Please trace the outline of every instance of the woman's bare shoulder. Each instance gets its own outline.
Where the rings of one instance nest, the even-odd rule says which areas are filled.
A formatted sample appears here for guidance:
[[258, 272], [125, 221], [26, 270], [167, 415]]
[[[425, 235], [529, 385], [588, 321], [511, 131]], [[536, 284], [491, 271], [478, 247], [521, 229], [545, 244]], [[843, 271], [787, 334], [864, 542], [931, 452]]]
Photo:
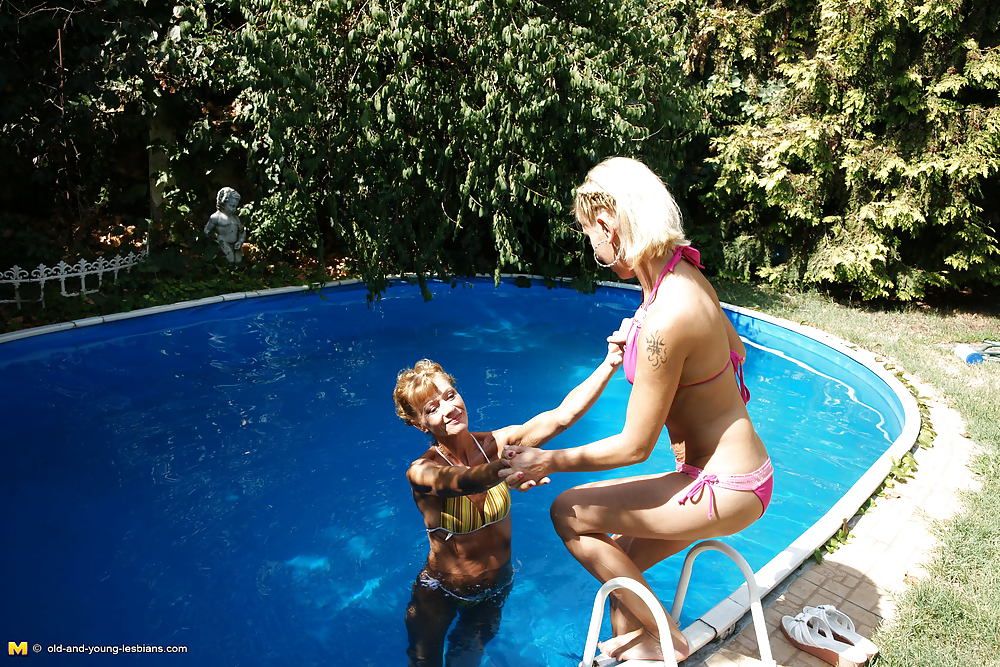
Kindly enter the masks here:
[[428, 448], [425, 452], [411, 462], [408, 467], [408, 474], [416, 467], [421, 467], [430, 464], [432, 465], [438, 463], [437, 459], [437, 453], [433, 446]]
[[494, 460], [499, 457], [500, 450], [506, 443], [504, 442], [507, 432], [511, 427], [506, 427], [482, 432], [474, 432], [471, 434], [475, 437], [482, 447], [489, 460]]
[[643, 327], [643, 334], [655, 333], [666, 343], [683, 341], [697, 336], [699, 331], [705, 324], [705, 304], [710, 302], [706, 300], [706, 295], [690, 288], [671, 291], [666, 299], [658, 299], [648, 311]]

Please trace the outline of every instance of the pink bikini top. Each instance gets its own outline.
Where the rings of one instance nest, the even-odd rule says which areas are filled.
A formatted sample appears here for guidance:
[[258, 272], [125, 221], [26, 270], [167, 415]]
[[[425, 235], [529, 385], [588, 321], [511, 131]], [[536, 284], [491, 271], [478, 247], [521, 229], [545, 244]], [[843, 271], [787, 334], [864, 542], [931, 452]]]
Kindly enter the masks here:
[[[649, 295], [636, 311], [631, 321], [626, 339], [624, 350], [623, 365], [627, 379], [630, 383], [634, 382], [637, 359], [638, 337], [647, 313], [647, 309], [654, 300], [660, 285], [667, 274], [672, 273], [679, 262], [683, 259], [700, 269], [704, 268], [700, 261], [700, 251], [690, 246], [678, 246], [658, 277]], [[742, 364], [744, 360], [735, 350], [731, 350], [729, 359], [720, 371], [708, 378], [700, 381], [684, 385], [679, 385], [678, 388], [691, 387], [709, 382], [720, 376], [731, 364], [736, 375], [744, 404], [750, 400], [750, 393], [744, 382]]]

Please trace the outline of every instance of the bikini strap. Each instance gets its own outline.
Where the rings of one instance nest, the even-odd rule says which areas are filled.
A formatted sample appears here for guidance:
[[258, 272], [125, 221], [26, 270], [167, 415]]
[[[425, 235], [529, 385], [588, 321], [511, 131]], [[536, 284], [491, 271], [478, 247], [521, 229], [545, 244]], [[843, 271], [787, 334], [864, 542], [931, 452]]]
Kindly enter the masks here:
[[700, 257], [700, 252], [692, 246], [688, 245], [677, 246], [671, 258], [666, 264], [656, 280], [649, 296], [642, 305], [642, 309], [646, 307], [654, 300], [659, 287], [666, 275], [673, 272], [679, 262], [683, 259], [700, 269], [706, 268], [701, 264]]
[[448, 463], [448, 465], [454, 466], [455, 464], [451, 462], [438, 445], [435, 445], [435, 449], [440, 456]]
[[676, 248], [672, 257], [667, 266], [669, 271], [672, 272], [678, 263], [683, 259], [700, 269], [706, 268], [701, 264], [700, 257], [700, 251], [689, 245], [684, 245]]
[[[491, 461], [479, 442], [470, 431], [470, 434], [479, 450], [483, 455], [487, 462]], [[439, 446], [435, 444], [435, 449], [440, 456], [450, 465], [454, 466], [456, 465], [447, 458]]]
[[734, 370], [737, 380], [741, 397], [745, 405], [749, 403], [751, 396], [750, 391], [746, 384], [744, 376], [743, 364], [745, 360], [734, 350], [730, 350], [730, 360]]
[[[470, 432], [470, 435], [472, 438], [487, 462], [491, 461], [488, 456], [484, 450], [476, 437]], [[498, 456], [499, 458], [499, 451]]]

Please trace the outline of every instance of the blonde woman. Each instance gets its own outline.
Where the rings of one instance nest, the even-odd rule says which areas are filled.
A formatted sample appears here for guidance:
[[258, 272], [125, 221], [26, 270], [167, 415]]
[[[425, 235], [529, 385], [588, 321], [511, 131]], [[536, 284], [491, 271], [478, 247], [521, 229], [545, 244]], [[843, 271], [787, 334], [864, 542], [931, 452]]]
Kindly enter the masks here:
[[427, 531], [429, 549], [426, 565], [416, 578], [406, 616], [409, 665], [422, 667], [434, 665], [478, 665], [484, 648], [498, 631], [502, 607], [512, 585], [510, 499], [507, 483], [525, 490], [548, 479], [518, 480], [518, 475], [500, 477], [508, 465], [500, 453], [508, 446], [537, 447], [569, 427], [592, 406], [622, 362], [622, 334], [614, 334], [608, 338], [608, 354], [590, 376], [570, 392], [557, 408], [537, 415], [524, 423], [491, 430], [470, 430], [469, 411], [452, 378], [438, 363], [425, 359], [398, 374], [394, 397], [397, 414], [404, 422], [431, 436], [432, 444], [409, 466], [407, 477]]
[[[761, 517], [771, 498], [773, 470], [765, 447], [755, 431], [744, 405], [750, 394], [742, 383], [741, 364], [746, 350], [723, 311], [713, 287], [702, 274], [699, 254], [685, 237], [678, 206], [659, 178], [640, 161], [612, 157], [593, 168], [575, 194], [575, 217], [592, 245], [595, 260], [624, 279], [637, 278], [644, 297], [628, 329], [624, 354], [625, 375], [633, 384], [622, 432], [605, 439], [569, 449], [543, 451], [511, 446], [504, 451], [512, 466], [504, 473], [520, 484], [558, 472], [607, 470], [646, 461], [665, 425], [675, 450], [684, 453], [675, 470], [584, 485], [563, 492], [551, 505], [552, 524], [572, 555], [601, 582], [623, 575], [647, 585], [642, 572], [697, 540], [737, 533]], [[606, 654], [619, 659], [662, 659], [655, 622], [649, 609], [631, 592], [618, 592], [612, 600], [613, 638], [601, 645]], [[675, 623], [670, 628], [678, 661], [691, 652]]]

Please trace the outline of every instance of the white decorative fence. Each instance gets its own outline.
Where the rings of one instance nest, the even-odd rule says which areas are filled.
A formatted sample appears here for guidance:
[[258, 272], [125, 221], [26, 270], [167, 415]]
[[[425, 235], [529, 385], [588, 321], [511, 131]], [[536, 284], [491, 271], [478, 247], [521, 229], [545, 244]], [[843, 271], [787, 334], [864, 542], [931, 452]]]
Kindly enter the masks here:
[[[39, 302], [45, 307], [45, 283], [59, 280], [61, 295], [67, 297], [91, 294], [99, 291], [103, 283], [103, 274], [112, 274], [115, 282], [120, 271], [127, 271], [148, 258], [149, 252], [148, 246], [137, 252], [131, 252], [123, 256], [116, 256], [109, 260], [101, 256], [92, 262], [81, 258], [76, 264], [69, 264], [63, 261], [52, 267], [41, 264], [31, 271], [15, 265], [10, 270], [0, 273], [0, 285], [11, 285], [13, 289], [13, 299], [0, 299], [0, 303], [16, 303], [19, 310], [22, 303]], [[39, 295], [37, 299], [27, 299], [22, 297], [21, 292], [22, 286], [37, 284]], [[66, 279], [80, 279], [79, 291], [67, 292]], [[97, 276], [97, 287], [87, 288], [87, 276]]]

